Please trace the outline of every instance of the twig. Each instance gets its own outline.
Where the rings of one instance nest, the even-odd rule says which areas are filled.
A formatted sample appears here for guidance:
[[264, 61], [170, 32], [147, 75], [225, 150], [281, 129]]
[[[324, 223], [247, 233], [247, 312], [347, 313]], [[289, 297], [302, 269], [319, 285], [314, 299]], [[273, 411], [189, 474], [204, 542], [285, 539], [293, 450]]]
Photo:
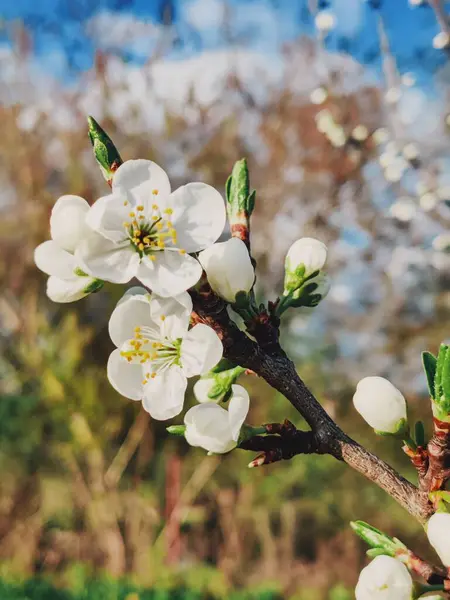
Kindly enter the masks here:
[[285, 396], [304, 418], [312, 430], [318, 453], [325, 453], [345, 462], [384, 490], [412, 515], [423, 523], [432, 515], [433, 508], [426, 494], [404, 478], [386, 463], [357, 443], [344, 433], [326, 412], [296, 372], [295, 366], [288, 358], [278, 343], [272, 343], [265, 348], [251, 340], [230, 321], [224, 303], [210, 295], [205, 297], [193, 292], [194, 311], [193, 316], [194, 321], [207, 323], [217, 332], [224, 345], [224, 356], [237, 364], [252, 370]]
[[143, 437], [148, 425], [148, 413], [143, 410], [141, 410], [130, 429], [124, 442], [121, 446], [118, 451], [106, 472], [105, 477], [105, 486], [112, 487], [116, 486]]

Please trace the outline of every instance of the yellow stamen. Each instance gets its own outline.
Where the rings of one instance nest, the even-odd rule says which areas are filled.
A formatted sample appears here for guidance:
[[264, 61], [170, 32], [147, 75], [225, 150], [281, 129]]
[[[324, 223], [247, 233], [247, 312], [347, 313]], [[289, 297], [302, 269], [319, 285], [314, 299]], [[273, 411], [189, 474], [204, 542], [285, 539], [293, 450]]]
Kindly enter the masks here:
[[156, 377], [157, 373], [156, 372], [152, 372], [154, 373], [151, 373], [151, 378], [154, 379]]
[[165, 212], [168, 216], [169, 215], [173, 214], [173, 210], [172, 208], [168, 208], [164, 210], [164, 214]]
[[152, 207], [153, 210], [158, 210], [158, 208], [159, 208], [157, 204], [153, 204]]
[[148, 383], [147, 379], [143, 379], [145, 380], [142, 380], [142, 385], [146, 385]]
[[129, 228], [130, 227], [130, 223], [128, 222], [123, 222], [123, 226], [126, 228]]
[[134, 212], [130, 212], [129, 215], [132, 219], [133, 218], [136, 216]]
[[153, 195], [158, 195], [158, 191], [157, 189], [153, 189], [152, 192]]
[[143, 251], [145, 247], [143, 243], [139, 243], [138, 247], [140, 251]]
[[184, 255], [186, 254], [186, 250], [182, 249], [180, 249], [179, 252], [179, 254]]
[[160, 321], [165, 321], [166, 317], [165, 315], [161, 315], [160, 319], [162, 320]]
[[126, 206], [128, 205], [128, 201], [124, 201], [123, 205]]
[[139, 205], [136, 207], [138, 211], [142, 211], [144, 210], [144, 206], [143, 205]]
[[151, 255], [149, 256], [150, 260], [154, 262], [156, 259], [157, 258], [153, 255]]
[[141, 329], [139, 326], [134, 328], [134, 332], [138, 333], [142, 330]]

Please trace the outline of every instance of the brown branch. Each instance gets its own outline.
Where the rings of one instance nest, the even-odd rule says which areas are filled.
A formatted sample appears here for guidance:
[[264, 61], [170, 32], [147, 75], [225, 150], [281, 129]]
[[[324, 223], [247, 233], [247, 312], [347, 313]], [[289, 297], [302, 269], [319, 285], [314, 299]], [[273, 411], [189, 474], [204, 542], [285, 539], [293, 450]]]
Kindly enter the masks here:
[[408, 549], [397, 552], [397, 556], [409, 569], [417, 574], [425, 580], [429, 585], [444, 585], [446, 591], [450, 589], [450, 583], [448, 571], [445, 568], [434, 565], [422, 559], [416, 555], [411, 550]]
[[253, 371], [266, 380], [266, 382], [285, 396], [304, 418], [313, 432], [318, 453], [327, 453], [343, 461], [383, 489], [413, 516], [423, 523], [432, 515], [433, 509], [426, 493], [421, 491], [383, 461], [346, 435], [331, 418], [316, 399], [296, 372], [295, 366], [287, 357], [279, 344], [274, 344], [274, 337], [270, 330], [271, 326], [268, 322], [268, 345], [264, 347], [263, 335], [258, 338], [258, 345], [251, 340], [230, 321], [223, 302], [214, 295], [203, 290], [202, 293], [192, 292], [194, 306], [193, 321], [206, 323], [216, 331], [223, 341], [225, 357], [240, 365]]

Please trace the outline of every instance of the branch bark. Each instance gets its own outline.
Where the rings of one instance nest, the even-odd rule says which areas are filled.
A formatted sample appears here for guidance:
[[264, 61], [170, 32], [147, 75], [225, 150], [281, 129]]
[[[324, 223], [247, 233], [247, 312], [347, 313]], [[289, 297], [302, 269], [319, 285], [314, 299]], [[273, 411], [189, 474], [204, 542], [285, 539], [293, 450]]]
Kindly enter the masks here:
[[424, 524], [434, 511], [426, 493], [422, 491], [395, 471], [392, 467], [367, 450], [342, 431], [320, 404], [298, 374], [293, 363], [286, 355], [279, 344], [274, 342], [274, 335], [270, 328], [270, 323], [267, 324], [268, 331], [266, 348], [262, 337], [255, 343], [239, 330], [229, 318], [224, 303], [213, 294], [204, 290], [200, 292], [192, 292], [194, 307], [194, 321], [203, 322], [214, 328], [222, 340], [224, 347], [224, 356], [239, 365], [253, 371], [286, 397], [302, 416], [311, 428], [317, 453], [329, 454], [347, 464], [383, 489], [414, 517]]

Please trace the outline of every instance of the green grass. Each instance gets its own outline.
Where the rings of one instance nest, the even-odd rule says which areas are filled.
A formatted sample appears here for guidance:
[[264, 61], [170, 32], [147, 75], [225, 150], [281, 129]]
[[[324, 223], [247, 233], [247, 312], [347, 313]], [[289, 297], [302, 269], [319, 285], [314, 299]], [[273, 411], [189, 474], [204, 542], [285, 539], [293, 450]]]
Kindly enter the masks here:
[[[31, 579], [21, 583], [11, 583], [0, 580], [0, 600], [7, 600], [220, 600], [215, 596], [184, 588], [170, 589], [139, 589], [131, 584], [106, 580], [88, 581], [82, 591], [74, 592], [64, 589], [58, 589], [49, 582], [43, 579]], [[261, 591], [253, 593], [248, 591], [235, 591], [228, 596], [229, 600], [281, 600], [279, 596], [270, 591]]]

